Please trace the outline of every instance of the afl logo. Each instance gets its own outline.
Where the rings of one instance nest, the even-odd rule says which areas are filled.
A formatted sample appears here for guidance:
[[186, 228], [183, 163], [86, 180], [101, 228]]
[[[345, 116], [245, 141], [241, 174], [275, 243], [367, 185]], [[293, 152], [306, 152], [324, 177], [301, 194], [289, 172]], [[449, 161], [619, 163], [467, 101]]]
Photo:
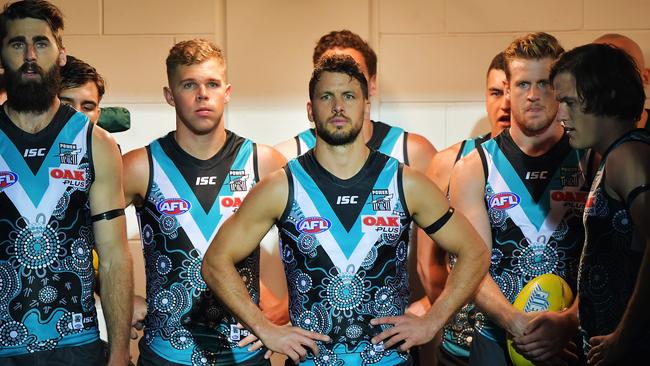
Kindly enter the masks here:
[[510, 192], [502, 192], [494, 195], [489, 198], [489, 208], [497, 210], [507, 210], [516, 207], [520, 202], [520, 198], [517, 194]]
[[0, 171], [0, 191], [13, 185], [14, 184], [18, 181], [18, 176], [16, 173], [9, 171]]
[[190, 210], [191, 205], [188, 201], [180, 198], [172, 198], [170, 199], [166, 199], [162, 201], [157, 204], [157, 208], [160, 213], [167, 215], [179, 215], [184, 213]]
[[299, 221], [296, 225], [296, 229], [300, 232], [306, 234], [315, 234], [323, 232], [328, 230], [331, 226], [331, 222], [327, 219], [320, 217], [308, 217]]

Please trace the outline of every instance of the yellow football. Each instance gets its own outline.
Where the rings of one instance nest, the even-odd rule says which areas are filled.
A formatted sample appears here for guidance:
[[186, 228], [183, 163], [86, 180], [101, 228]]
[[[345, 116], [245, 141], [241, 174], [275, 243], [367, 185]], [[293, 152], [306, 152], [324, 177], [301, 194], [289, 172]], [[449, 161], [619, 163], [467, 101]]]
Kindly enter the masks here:
[[[525, 312], [546, 311], [560, 311], [571, 306], [573, 299], [573, 294], [570, 287], [564, 279], [557, 275], [553, 274], [545, 274], [536, 277], [526, 284], [514, 301], [513, 306], [517, 309]], [[508, 350], [512, 363], [516, 366], [533, 366], [533, 363], [515, 351], [510, 338], [507, 341]]]

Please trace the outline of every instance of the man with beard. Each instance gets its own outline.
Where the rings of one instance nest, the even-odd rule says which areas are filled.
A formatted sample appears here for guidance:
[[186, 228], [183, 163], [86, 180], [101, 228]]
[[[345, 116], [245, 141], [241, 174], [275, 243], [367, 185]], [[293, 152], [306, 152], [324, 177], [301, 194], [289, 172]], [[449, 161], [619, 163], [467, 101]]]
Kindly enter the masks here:
[[[352, 57], [344, 55], [332, 55], [321, 60], [313, 73], [309, 86], [308, 118], [315, 123], [317, 140], [315, 148], [288, 163], [285, 169], [277, 171], [251, 191], [238, 211], [224, 224], [204, 257], [203, 276], [208, 284], [246, 327], [261, 339], [252, 348], [266, 347], [270, 350], [288, 355], [293, 362], [309, 365], [355, 365], [374, 363], [381, 365], [410, 365], [409, 348], [430, 341], [451, 314], [470, 297], [485, 274], [488, 263], [487, 251], [474, 230], [462, 215], [453, 214], [444, 195], [423, 175], [388, 156], [368, 148], [360, 132], [369, 108], [367, 80]], [[283, 261], [289, 289], [290, 316], [293, 327], [284, 327], [273, 324], [247, 298], [247, 291], [234, 265], [255, 251], [261, 238], [275, 222], [279, 227]], [[448, 280], [448, 285], [428, 312], [421, 317], [404, 313], [409, 300], [407, 264], [408, 233], [412, 219], [444, 249], [458, 255], [458, 261]]]
[[107, 132], [92, 125], [84, 115], [61, 103], [57, 96], [60, 85], [60, 67], [65, 64], [66, 57], [61, 38], [63, 23], [59, 9], [45, 1], [21, 1], [9, 5], [0, 16], [1, 61], [5, 71], [8, 99], [0, 112], [0, 205], [3, 209], [0, 230], [0, 362], [4, 365], [31, 365], [49, 363], [72, 365], [100, 365], [106, 363], [99, 338], [93, 294], [94, 280], [91, 251], [95, 243], [101, 260], [100, 273], [102, 277], [101, 290], [111, 346], [109, 365], [125, 365], [129, 361], [129, 333], [131, 320], [132, 272], [129, 252], [127, 247], [123, 207], [121, 160], [116, 144]]
[[558, 358], [577, 332], [577, 301], [570, 309], [560, 312], [525, 313], [516, 309], [512, 304], [523, 287], [535, 277], [547, 273], [553, 273], [567, 281], [575, 293], [579, 257], [584, 238], [582, 214], [589, 182], [587, 178], [588, 155], [571, 148], [560, 124], [555, 121], [558, 106], [549, 78], [550, 66], [564, 50], [554, 37], [545, 33], [531, 33], [512, 42], [505, 51], [507, 84], [506, 95], [510, 100], [511, 112], [511, 126], [496, 137], [484, 143], [455, 165], [450, 184], [451, 203], [467, 216], [492, 251], [490, 271], [476, 295], [475, 303], [487, 318], [483, 326], [476, 331], [470, 347], [470, 365], [506, 365], [510, 363], [506, 345], [506, 333], [512, 334], [515, 347], [532, 362], [543, 362]]

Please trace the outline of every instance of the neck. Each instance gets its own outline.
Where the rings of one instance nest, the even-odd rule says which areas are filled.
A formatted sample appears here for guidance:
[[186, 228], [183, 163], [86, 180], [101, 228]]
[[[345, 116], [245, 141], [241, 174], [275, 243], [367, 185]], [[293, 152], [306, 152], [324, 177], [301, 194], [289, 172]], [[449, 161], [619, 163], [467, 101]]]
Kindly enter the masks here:
[[186, 128], [182, 122], [177, 121], [177, 128], [175, 132], [174, 137], [179, 146], [186, 152], [197, 159], [206, 160], [214, 156], [222, 148], [225, 143], [226, 135], [223, 118], [216, 129], [205, 134], [198, 135]]
[[641, 117], [637, 123], [637, 127], [640, 128], [646, 128], [648, 121], [648, 111], [644, 107]]
[[364, 120], [361, 132], [360, 134], [364, 137], [363, 138], [364, 143], [368, 143], [370, 140], [372, 136], [373, 130], [373, 124], [369, 118], [365, 119]]
[[602, 124], [602, 130], [604, 133], [597, 143], [592, 148], [602, 156], [606, 153], [608, 148], [617, 140], [622, 136], [635, 128], [634, 124], [628, 122], [617, 120], [611, 119], [613, 120], [606, 120], [600, 121]]
[[48, 110], [42, 113], [19, 112], [11, 108], [9, 103], [4, 103], [5, 112], [9, 118], [17, 127], [26, 132], [31, 133], [36, 133], [42, 130], [49, 125], [60, 106], [60, 100], [55, 97]]
[[564, 133], [563, 127], [558, 123], [554, 121], [545, 130], [533, 135], [527, 135], [522, 131], [516, 122], [511, 123], [510, 134], [513, 140], [517, 145], [526, 155], [534, 157], [542, 155], [551, 149], [562, 137]]
[[351, 143], [346, 145], [334, 146], [327, 144], [318, 137], [314, 152], [317, 160], [324, 168], [332, 174], [341, 179], [349, 179], [358, 173], [365, 163], [370, 152], [370, 150], [365, 144], [362, 138], [361, 134]]

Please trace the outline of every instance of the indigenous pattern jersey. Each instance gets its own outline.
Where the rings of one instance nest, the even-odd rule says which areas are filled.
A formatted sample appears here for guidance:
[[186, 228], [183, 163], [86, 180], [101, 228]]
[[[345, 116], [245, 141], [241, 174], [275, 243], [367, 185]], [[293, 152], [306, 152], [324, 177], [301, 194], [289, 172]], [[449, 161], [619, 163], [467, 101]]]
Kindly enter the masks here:
[[[640, 129], [625, 135], [613, 144], [603, 156], [588, 198], [584, 218], [586, 233], [586, 239], [580, 266], [578, 287], [580, 299], [579, 305], [580, 321], [583, 334], [586, 340], [593, 336], [609, 334], [614, 331], [621, 319], [633, 292], [643, 256], [646, 249], [642, 240], [635, 230], [635, 224], [632, 220], [629, 209], [626, 203], [613, 198], [607, 192], [605, 188], [606, 173], [605, 164], [609, 153], [622, 144], [630, 142], [641, 142], [650, 145], [650, 133]], [[648, 352], [647, 347], [650, 342], [650, 329], [635, 343], [633, 349]]]
[[[566, 280], [575, 293], [579, 261], [584, 239], [582, 216], [588, 192], [588, 183], [585, 178], [589, 162], [589, 154], [571, 149], [566, 135], [546, 153], [538, 157], [531, 157], [524, 154], [514, 142], [506, 128], [499, 136], [482, 144], [478, 149], [486, 174], [485, 200], [491, 225], [492, 243], [490, 274], [506, 298], [512, 303], [523, 287], [532, 279], [542, 274], [553, 273]], [[488, 320], [479, 332], [494, 341], [505, 342], [504, 333]], [[537, 309], [532, 302], [526, 311], [533, 311]], [[539, 301], [544, 301], [544, 293], [539, 293]]]
[[27, 133], [14, 125], [0, 107], [0, 206], [2, 210], [0, 222], [0, 357], [18, 355], [62, 347], [83, 345], [99, 339], [93, 293], [95, 281], [91, 251], [95, 245], [90, 216], [89, 192], [94, 174], [91, 153], [92, 126], [84, 115], [67, 106], [62, 105], [48, 126], [36, 134]]
[[[447, 352], [457, 357], [469, 358], [469, 347], [476, 327], [481, 327], [484, 321], [484, 315], [480, 313], [473, 303], [469, 303], [462, 307], [458, 312], [453, 315], [443, 329], [442, 348]], [[462, 141], [459, 151], [454, 163], [466, 156], [479, 146], [484, 142], [490, 139], [491, 133], [486, 134], [475, 138], [470, 138]], [[454, 255], [449, 255], [449, 262], [452, 267], [456, 259]]]
[[332, 343], [319, 343], [318, 357], [308, 356], [307, 365], [394, 365], [409, 361], [409, 356], [394, 349], [384, 349], [382, 344], [372, 345], [369, 340], [388, 326], [371, 326], [370, 320], [378, 317], [403, 315], [409, 300], [407, 264], [408, 233], [411, 220], [405, 202], [402, 187], [402, 165], [396, 160], [373, 150], [360, 173], [349, 179], [342, 180], [330, 174], [316, 160], [312, 150], [289, 162], [285, 169], [289, 180], [289, 197], [286, 209], [278, 224], [280, 233], [281, 251], [288, 284], [290, 304], [289, 309], [292, 325], [331, 336]]
[[[401, 128], [389, 125], [379, 121], [370, 121], [373, 125], [373, 130], [371, 138], [368, 142], [367, 146], [382, 153], [392, 157], [405, 164], [409, 165], [406, 145], [408, 133]], [[303, 131], [295, 137], [299, 156], [305, 153], [316, 145], [316, 133], [314, 128]]]
[[[243, 336], [235, 326], [237, 322], [207, 287], [201, 275], [202, 257], [221, 225], [238, 207], [257, 180], [256, 146], [251, 142], [228, 131], [223, 148], [209, 160], [199, 160], [186, 153], [176, 142], [172, 133], [151, 143], [147, 148], [150, 166], [148, 191], [142, 207], [138, 209], [146, 271], [148, 312], [145, 320], [144, 343], [159, 356], [176, 363], [191, 365], [228, 365], [263, 356], [262, 352], [250, 352], [235, 345]], [[259, 250], [236, 265], [254, 303], [259, 302]]]

